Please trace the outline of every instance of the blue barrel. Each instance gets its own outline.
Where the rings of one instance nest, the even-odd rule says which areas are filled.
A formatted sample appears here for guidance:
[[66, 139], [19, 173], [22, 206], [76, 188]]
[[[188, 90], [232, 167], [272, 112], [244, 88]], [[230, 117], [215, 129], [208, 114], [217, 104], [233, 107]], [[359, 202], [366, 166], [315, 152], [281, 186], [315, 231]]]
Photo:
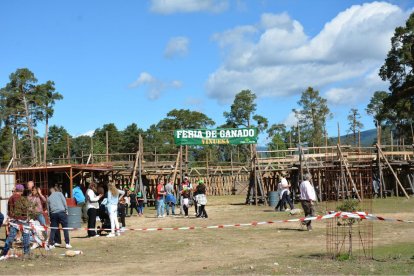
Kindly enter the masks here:
[[272, 207], [276, 207], [279, 201], [279, 192], [277, 191], [273, 191], [269, 192], [269, 205]]
[[81, 228], [81, 227], [82, 207], [68, 207], [68, 227], [71, 228]]

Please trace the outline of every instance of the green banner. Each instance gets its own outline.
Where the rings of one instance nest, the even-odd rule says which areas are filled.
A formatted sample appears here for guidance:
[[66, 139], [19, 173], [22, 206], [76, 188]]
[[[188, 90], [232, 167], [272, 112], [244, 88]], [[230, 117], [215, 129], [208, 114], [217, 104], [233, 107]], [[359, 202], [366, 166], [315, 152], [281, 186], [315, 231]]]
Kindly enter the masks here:
[[230, 129], [180, 129], [174, 131], [174, 139], [176, 145], [227, 145], [250, 144], [257, 144], [258, 136], [258, 132], [257, 128], [232, 128]]

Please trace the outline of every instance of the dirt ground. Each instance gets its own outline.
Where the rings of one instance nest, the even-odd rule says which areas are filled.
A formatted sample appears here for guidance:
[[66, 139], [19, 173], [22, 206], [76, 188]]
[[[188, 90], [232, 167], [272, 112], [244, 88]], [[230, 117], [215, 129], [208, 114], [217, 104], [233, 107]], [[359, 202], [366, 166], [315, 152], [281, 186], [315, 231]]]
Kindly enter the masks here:
[[[85, 254], [72, 257], [62, 256], [66, 249], [59, 248], [46, 252], [38, 249], [34, 251], [35, 256], [29, 260], [10, 259], [0, 263], [0, 274], [120, 274], [130, 273], [159, 275], [174, 274], [186, 275], [195, 274], [362, 274], [414, 274], [414, 224], [389, 222], [374, 222], [374, 260], [355, 260], [337, 261], [326, 258], [326, 222], [313, 222], [314, 232], [303, 231], [299, 223], [286, 223], [233, 228], [143, 232], [144, 231], [128, 231], [115, 238], [102, 237], [91, 239], [85, 238], [86, 231], [71, 231], [71, 243], [75, 250], [82, 250]], [[271, 207], [261, 206], [247, 206], [243, 204], [245, 197], [237, 196], [226, 197], [209, 197], [209, 203], [207, 207], [208, 219], [169, 217], [162, 219], [155, 218], [155, 208], [151, 207], [144, 209], [145, 217], [127, 217], [127, 228], [201, 226], [242, 223], [293, 218], [286, 213], [274, 212]], [[414, 220], [414, 198], [409, 200], [393, 198], [373, 201], [374, 213], [386, 217], [398, 218]], [[321, 211], [325, 209], [322, 203], [317, 209]], [[4, 239], [4, 230], [0, 233]]]

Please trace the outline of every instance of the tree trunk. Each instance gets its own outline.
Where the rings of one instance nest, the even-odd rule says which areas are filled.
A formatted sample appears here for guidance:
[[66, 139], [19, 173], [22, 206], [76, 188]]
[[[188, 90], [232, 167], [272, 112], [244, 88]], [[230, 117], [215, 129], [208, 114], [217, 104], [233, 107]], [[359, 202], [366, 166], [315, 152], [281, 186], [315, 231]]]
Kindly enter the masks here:
[[34, 142], [34, 133], [31, 119], [30, 117], [29, 110], [26, 97], [23, 91], [22, 91], [24, 107], [25, 109], [25, 114], [27, 125], [29, 132], [30, 141], [31, 147], [31, 155], [32, 161], [36, 162], [36, 154]]

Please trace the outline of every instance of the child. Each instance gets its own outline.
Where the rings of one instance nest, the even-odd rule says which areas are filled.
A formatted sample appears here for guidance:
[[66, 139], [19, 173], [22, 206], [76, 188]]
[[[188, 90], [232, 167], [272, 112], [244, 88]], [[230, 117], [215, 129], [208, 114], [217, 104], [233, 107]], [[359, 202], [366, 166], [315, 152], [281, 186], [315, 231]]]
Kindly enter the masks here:
[[138, 212], [138, 216], [142, 216], [143, 215], [144, 205], [144, 199], [143, 194], [142, 192], [138, 192], [137, 195], [138, 206], [137, 207]]
[[197, 190], [196, 201], [198, 206], [198, 210], [197, 217], [200, 218], [209, 218], [205, 209], [205, 205], [207, 204], [207, 198], [205, 194], [206, 192], [206, 188], [203, 180], [200, 180], [198, 183]]
[[182, 203], [185, 216], [186, 217], [188, 218], [189, 217], [188, 215], [189, 203], [190, 191], [187, 189], [183, 189], [181, 192], [182, 197], [183, 201], [183, 203]]
[[130, 213], [131, 217], [133, 214], [133, 210], [136, 210], [139, 215], [137, 204], [137, 196], [134, 188], [130, 188], [129, 192], [130, 204]]
[[122, 224], [121, 232], [124, 232], [126, 225], [125, 220], [127, 209], [126, 200], [125, 202], [125, 197], [121, 197], [118, 204], [118, 215], [120, 218], [121, 226]]

